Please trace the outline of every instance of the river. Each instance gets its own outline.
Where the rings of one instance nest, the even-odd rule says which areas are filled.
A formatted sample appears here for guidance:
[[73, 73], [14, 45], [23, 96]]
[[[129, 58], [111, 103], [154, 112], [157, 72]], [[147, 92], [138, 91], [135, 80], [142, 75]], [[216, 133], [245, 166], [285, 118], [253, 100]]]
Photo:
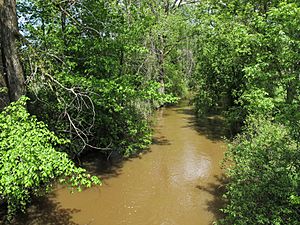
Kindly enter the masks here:
[[133, 158], [123, 161], [107, 162], [93, 155], [85, 164], [89, 171], [102, 177], [103, 185], [99, 187], [94, 187], [79, 193], [70, 194], [69, 190], [64, 187], [58, 188], [47, 197], [38, 200], [28, 209], [28, 215], [22, 218], [19, 224], [34, 225], [39, 224], [48, 225], [206, 225], [221, 217], [219, 210], [222, 203], [220, 196], [222, 192], [222, 172], [219, 166], [225, 150], [225, 146], [220, 138], [222, 131], [221, 119], [217, 117], [208, 118], [197, 125], [191, 107], [185, 106], [178, 106], [158, 110], [153, 143], [148, 151]]

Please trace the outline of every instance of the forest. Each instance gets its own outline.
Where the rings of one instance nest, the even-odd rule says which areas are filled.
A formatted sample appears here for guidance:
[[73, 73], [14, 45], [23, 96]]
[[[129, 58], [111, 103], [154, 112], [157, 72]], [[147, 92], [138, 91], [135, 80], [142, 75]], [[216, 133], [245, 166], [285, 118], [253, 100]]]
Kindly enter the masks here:
[[107, 156], [117, 153], [127, 158], [147, 149], [152, 139], [151, 117], [156, 110], [164, 105], [175, 104], [182, 99], [188, 99], [193, 106], [198, 119], [215, 112], [223, 117], [230, 133], [226, 140], [228, 147], [222, 165], [227, 179], [224, 196], [223, 218], [216, 224], [299, 224], [300, 216], [300, 2], [292, 0], [139, 0], [0, 0], [0, 204], [5, 210], [5, 220], [12, 221], [15, 215], [26, 210], [33, 196], [42, 196], [50, 192], [54, 182], [58, 182], [73, 187], [74, 191], [101, 184], [101, 180], [80, 167], [80, 158], [87, 153], [97, 151]]

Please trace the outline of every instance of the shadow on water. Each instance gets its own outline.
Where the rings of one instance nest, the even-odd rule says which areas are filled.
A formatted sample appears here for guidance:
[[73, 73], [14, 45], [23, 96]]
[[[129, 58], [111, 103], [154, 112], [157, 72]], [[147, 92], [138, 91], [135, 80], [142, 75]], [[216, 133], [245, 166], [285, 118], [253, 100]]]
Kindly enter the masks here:
[[221, 116], [213, 114], [202, 118], [197, 118], [195, 115], [193, 108], [179, 108], [181, 109], [176, 109], [177, 112], [183, 114], [187, 116], [186, 118], [188, 121], [188, 125], [185, 127], [189, 127], [192, 128], [197, 131], [200, 135], [204, 135], [205, 136], [212, 141], [216, 142], [224, 140], [224, 137], [228, 137], [229, 133], [226, 129], [224, 120]]
[[[81, 157], [81, 161], [80, 166], [86, 169], [88, 173], [100, 177], [103, 183], [108, 179], [117, 177], [123, 173], [123, 167], [126, 162], [139, 158], [140, 160], [142, 155], [152, 152], [150, 148], [141, 152], [138, 152], [127, 158], [124, 158], [120, 153], [116, 152], [112, 152], [108, 154], [103, 154], [103, 152], [99, 152], [95, 151], [86, 153], [85, 155]], [[170, 145], [169, 141], [163, 136], [157, 138], [153, 138], [153, 143], [160, 145]]]
[[54, 198], [53, 194], [46, 197], [41, 197], [37, 199], [34, 199], [26, 214], [19, 214], [12, 224], [17, 225], [80, 225], [71, 221], [72, 217], [72, 214], [80, 212], [80, 210], [76, 209], [66, 209], [61, 207], [59, 203], [53, 201], [51, 198]]
[[171, 145], [171, 142], [164, 136], [161, 136], [157, 137], [153, 137], [152, 140], [152, 144], [157, 145]]
[[207, 207], [206, 210], [214, 214], [214, 217], [218, 220], [224, 218], [224, 214], [219, 210], [215, 210], [218, 209], [222, 209], [225, 205], [225, 201], [222, 196], [225, 192], [226, 177], [223, 175], [220, 176], [215, 176], [216, 181], [212, 183], [210, 183], [203, 185], [197, 185], [196, 188], [203, 192], [203, 191], [209, 193], [212, 197], [213, 195], [213, 199], [208, 201], [205, 203]]
[[117, 153], [113, 152], [108, 155], [106, 155], [101, 152], [93, 151], [95, 152], [90, 152], [83, 156], [81, 160], [83, 162], [81, 166], [85, 168], [90, 174], [95, 175], [100, 177], [102, 181], [113, 177], [116, 177], [122, 174], [122, 168], [124, 163], [124, 159]]
[[[34, 198], [31, 203], [25, 214], [18, 214], [12, 223], [8, 223], [7, 225], [12, 225], [10, 224], [19, 225], [80, 225], [73, 222], [72, 219], [73, 214], [79, 213], [81, 211], [77, 209], [70, 209], [62, 208], [59, 202], [56, 202], [52, 199], [55, 199], [55, 192], [52, 192], [46, 196]], [[109, 157], [100, 152], [90, 152], [84, 155], [81, 160], [83, 164], [79, 165], [86, 169], [91, 174], [99, 176], [104, 184], [106, 179], [119, 176], [122, 172], [122, 169], [124, 161], [118, 154], [111, 154]], [[5, 210], [0, 210], [0, 224], [6, 225], [3, 221], [5, 215]]]

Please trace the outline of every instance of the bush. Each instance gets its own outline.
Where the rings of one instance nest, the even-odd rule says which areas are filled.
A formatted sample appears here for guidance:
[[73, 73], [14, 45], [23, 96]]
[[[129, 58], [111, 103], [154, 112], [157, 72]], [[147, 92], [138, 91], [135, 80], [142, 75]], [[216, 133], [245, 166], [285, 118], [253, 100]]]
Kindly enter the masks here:
[[263, 119], [249, 119], [247, 129], [242, 135], [238, 135], [235, 140], [229, 147], [226, 158], [229, 167], [227, 174], [230, 180], [225, 196], [228, 202], [227, 206], [222, 210], [228, 215], [222, 223], [229, 224], [299, 224], [300, 212], [299, 196], [300, 186], [300, 160], [298, 147], [296, 141], [292, 139], [289, 130], [285, 126]]
[[30, 115], [26, 110], [25, 106], [27, 98], [23, 97], [17, 102], [13, 103], [4, 110], [0, 115], [0, 199], [8, 204], [8, 215], [10, 219], [18, 209], [24, 210], [30, 200], [30, 195], [40, 195], [48, 191], [54, 180], [59, 179], [59, 181], [74, 187], [76, 186], [79, 190], [83, 187], [89, 187], [93, 184], [100, 184], [99, 179], [86, 174], [84, 169], [76, 167], [73, 162], [69, 159], [67, 154], [56, 150], [55, 147], [69, 142], [63, 139], [59, 139], [54, 133], [49, 131], [43, 122], [38, 122], [36, 118]]

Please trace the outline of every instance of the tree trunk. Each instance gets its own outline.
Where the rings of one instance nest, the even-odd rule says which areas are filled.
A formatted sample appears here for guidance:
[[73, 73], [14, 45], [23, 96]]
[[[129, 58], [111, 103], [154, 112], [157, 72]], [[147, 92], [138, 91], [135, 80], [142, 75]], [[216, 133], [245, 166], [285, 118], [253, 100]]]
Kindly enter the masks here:
[[163, 52], [160, 51], [160, 52], [158, 56], [159, 73], [158, 80], [160, 84], [159, 93], [161, 94], [165, 94], [165, 84], [164, 82], [165, 78], [164, 61], [164, 56]]
[[[17, 45], [18, 30], [16, 8], [16, 0], [0, 0], [0, 48], [1, 46], [0, 52], [1, 56], [0, 61], [0, 87], [3, 87], [8, 93], [9, 102], [18, 100], [25, 92], [25, 81], [22, 67], [18, 56]], [[7, 96], [2, 94], [0, 97], [2, 102], [8, 103], [7, 99], [6, 101]]]
[[158, 82], [159, 82], [161, 86], [159, 90], [160, 95], [161, 94], [165, 94], [165, 59], [165, 37], [163, 36], [159, 36], [160, 45], [156, 51], [158, 63], [159, 71], [158, 78]]
[[[2, 59], [1, 58], [2, 54], [1, 47], [1, 41], [0, 44], [0, 111], [6, 106], [9, 104], [9, 97], [8, 93], [7, 82], [4, 76]], [[1, 39], [1, 32], [0, 34], [0, 41]]]

